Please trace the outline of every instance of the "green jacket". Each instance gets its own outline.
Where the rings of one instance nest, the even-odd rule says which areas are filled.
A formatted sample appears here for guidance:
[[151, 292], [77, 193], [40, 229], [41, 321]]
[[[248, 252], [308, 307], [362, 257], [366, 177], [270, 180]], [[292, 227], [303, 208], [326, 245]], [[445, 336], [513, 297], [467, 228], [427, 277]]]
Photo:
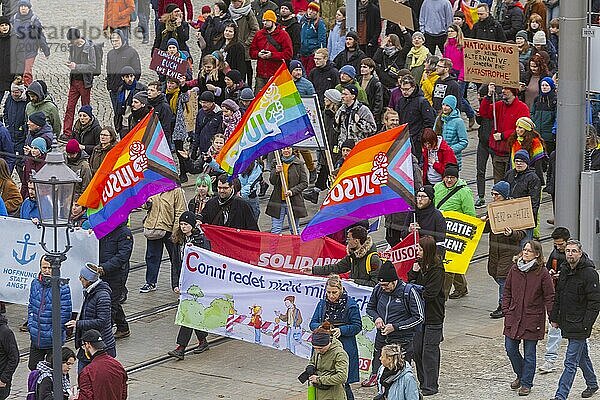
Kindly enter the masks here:
[[377, 248], [369, 235], [364, 244], [354, 251], [349, 251], [347, 256], [334, 264], [318, 266], [314, 266], [312, 271], [314, 275], [321, 275], [326, 276], [332, 273], [341, 274], [350, 271], [350, 277], [356, 284], [366, 286], [374, 287], [378, 282], [377, 276], [378, 274], [378, 269], [381, 265], [381, 261], [378, 255]]
[[[446, 187], [443, 181], [434, 185], [435, 196], [434, 197], [434, 205], [441, 211], [456, 211], [473, 217], [476, 215], [475, 211], [473, 195], [472, 191], [463, 179], [458, 179], [456, 184], [451, 188]], [[466, 185], [450, 197], [441, 207], [438, 207], [438, 203], [447, 196], [448, 193], [458, 185]]]
[[34, 113], [40, 111], [44, 113], [46, 117], [48, 123], [52, 128], [52, 130], [55, 136], [59, 135], [62, 131], [62, 125], [57, 106], [49, 99], [46, 98], [37, 103], [29, 102], [26, 107], [25, 113], [27, 118]]
[[[314, 365], [317, 369], [318, 383], [316, 391], [316, 398], [319, 400], [346, 400], [344, 385], [347, 380], [348, 374], [349, 359], [347, 354], [343, 348], [341, 342], [337, 339], [333, 338], [329, 350], [323, 354], [319, 354], [313, 351], [310, 361], [310, 364]], [[320, 385], [325, 385], [330, 387], [324, 390], [319, 388]]]

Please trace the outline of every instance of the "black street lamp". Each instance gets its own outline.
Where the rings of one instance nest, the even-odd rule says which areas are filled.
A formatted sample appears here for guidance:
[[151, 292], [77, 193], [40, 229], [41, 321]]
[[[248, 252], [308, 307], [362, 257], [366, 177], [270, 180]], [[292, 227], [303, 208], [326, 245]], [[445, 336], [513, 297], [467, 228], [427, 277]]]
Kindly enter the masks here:
[[[66, 165], [63, 152], [58, 149], [58, 144], [54, 141], [51, 152], [47, 154], [44, 166], [32, 176], [31, 180], [34, 184], [40, 216], [39, 226], [43, 229], [40, 244], [46, 254], [46, 259], [52, 265], [51, 286], [52, 304], [53, 392], [54, 400], [63, 400], [62, 377], [62, 334], [60, 292], [61, 279], [60, 274], [61, 263], [66, 260], [66, 253], [71, 249], [69, 233], [72, 229], [71, 220], [71, 210], [75, 186], [82, 179]], [[48, 244], [46, 236], [47, 230], [51, 232]], [[59, 250], [61, 243], [63, 248]], [[61, 239], [64, 234], [64, 241]]]

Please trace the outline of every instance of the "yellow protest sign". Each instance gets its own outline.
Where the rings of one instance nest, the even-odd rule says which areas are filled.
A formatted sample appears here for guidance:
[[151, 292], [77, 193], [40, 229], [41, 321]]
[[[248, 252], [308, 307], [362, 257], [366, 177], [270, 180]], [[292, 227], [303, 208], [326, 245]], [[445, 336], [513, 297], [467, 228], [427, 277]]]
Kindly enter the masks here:
[[485, 223], [478, 218], [470, 216], [454, 211], [443, 211], [442, 213], [446, 220], [446, 233], [445, 246], [446, 250], [444, 264], [446, 272], [453, 273], [465, 274], [483, 233]]

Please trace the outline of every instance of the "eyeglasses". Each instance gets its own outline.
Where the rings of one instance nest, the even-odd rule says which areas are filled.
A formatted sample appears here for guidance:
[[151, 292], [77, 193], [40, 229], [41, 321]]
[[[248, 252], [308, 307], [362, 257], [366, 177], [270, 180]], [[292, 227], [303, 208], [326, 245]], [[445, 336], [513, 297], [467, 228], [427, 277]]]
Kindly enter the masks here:
[[418, 195], [420, 194], [416, 195], [416, 198], [419, 199], [419, 198], [422, 199], [427, 199], [428, 197], [428, 196], [424, 194], [422, 195]]
[[501, 196], [501, 194], [497, 192], [491, 192], [491, 196]]
[[444, 65], [436, 65], [436, 68], [446, 68], [446, 66]]

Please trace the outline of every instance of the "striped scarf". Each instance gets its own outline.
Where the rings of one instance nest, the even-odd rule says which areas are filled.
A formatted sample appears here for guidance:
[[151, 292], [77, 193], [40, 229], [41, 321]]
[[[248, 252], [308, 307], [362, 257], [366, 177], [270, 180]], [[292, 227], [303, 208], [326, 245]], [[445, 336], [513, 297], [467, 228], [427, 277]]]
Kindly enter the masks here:
[[527, 149], [522, 147], [523, 137], [518, 137], [516, 141], [513, 143], [511, 151], [511, 165], [513, 169], [515, 167], [514, 156], [518, 150], [524, 149], [524, 150], [528, 151], [530, 158], [530, 166], [532, 166], [540, 159], [548, 157], [546, 153], [542, 143], [540, 139], [536, 137], [532, 139], [531, 149]]

